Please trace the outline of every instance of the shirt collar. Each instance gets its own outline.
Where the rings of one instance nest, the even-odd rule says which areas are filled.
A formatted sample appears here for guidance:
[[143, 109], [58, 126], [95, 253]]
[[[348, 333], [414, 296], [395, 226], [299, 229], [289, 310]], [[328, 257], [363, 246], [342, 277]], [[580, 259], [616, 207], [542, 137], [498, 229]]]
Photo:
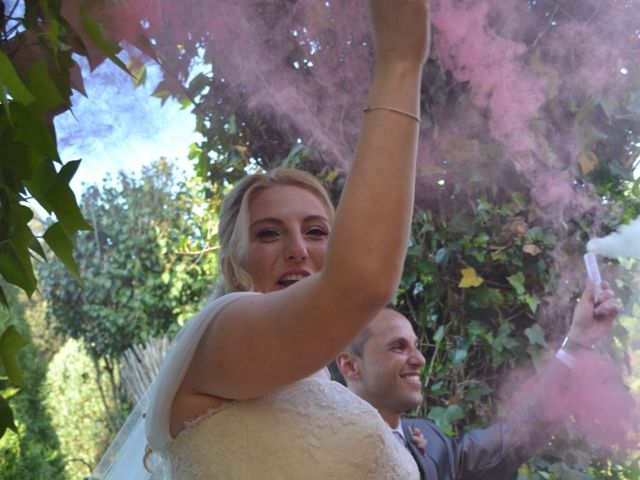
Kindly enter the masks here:
[[406, 444], [406, 439], [402, 426], [401, 422], [399, 421], [397, 426], [396, 428], [392, 428], [392, 431], [396, 432], [402, 437]]

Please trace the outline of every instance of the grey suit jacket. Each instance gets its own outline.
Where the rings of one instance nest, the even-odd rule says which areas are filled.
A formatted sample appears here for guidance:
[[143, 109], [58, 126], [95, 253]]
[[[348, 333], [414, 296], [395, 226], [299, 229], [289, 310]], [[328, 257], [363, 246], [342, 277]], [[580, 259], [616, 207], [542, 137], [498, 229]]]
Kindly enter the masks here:
[[[518, 408], [514, 409], [507, 418], [482, 429], [471, 430], [458, 437], [448, 437], [432, 423], [424, 419], [403, 418], [401, 421], [409, 449], [419, 466], [422, 480], [499, 480], [515, 478], [515, 474], [519, 466], [525, 462], [544, 446], [552, 435], [562, 424], [569, 412], [560, 412], [555, 416], [542, 415], [544, 402], [550, 396], [557, 396], [571, 378], [570, 371], [562, 362], [555, 360], [548, 365], [532, 388], [526, 391], [526, 401], [520, 403]], [[412, 439], [411, 427], [419, 428], [426, 441], [426, 448], [421, 451]], [[550, 395], [550, 389], [555, 391]]]
[[[416, 460], [421, 472], [421, 478], [425, 480], [497, 480], [514, 478], [517, 467], [535, 452], [538, 441], [528, 445], [517, 441], [510, 434], [506, 423], [496, 423], [486, 428], [473, 430], [454, 438], [448, 437], [432, 423], [426, 420], [402, 418], [402, 426], [409, 449]], [[426, 440], [426, 446], [422, 451], [413, 439], [411, 428], [418, 428]]]

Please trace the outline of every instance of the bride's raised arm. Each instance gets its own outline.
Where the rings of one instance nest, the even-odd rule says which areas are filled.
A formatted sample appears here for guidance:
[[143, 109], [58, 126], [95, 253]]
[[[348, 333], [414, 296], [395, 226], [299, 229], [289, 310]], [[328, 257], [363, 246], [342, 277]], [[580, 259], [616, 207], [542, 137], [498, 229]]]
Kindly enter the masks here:
[[230, 399], [246, 399], [264, 395], [317, 371], [350, 342], [367, 322], [388, 303], [398, 286], [406, 250], [413, 206], [416, 156], [419, 127], [419, 94], [422, 70], [429, 46], [427, 6], [425, 0], [371, 0], [369, 4], [375, 37], [376, 57], [375, 72], [364, 116], [359, 144], [340, 203], [319, 271], [282, 289], [260, 288], [261, 268], [269, 273], [269, 254], [263, 253], [286, 237], [288, 243], [284, 255], [304, 257], [322, 241], [323, 219], [307, 227], [301, 219], [302, 232], [292, 231], [288, 222], [289, 208], [292, 204], [300, 208], [294, 191], [286, 189], [287, 202], [261, 194], [252, 207], [256, 217], [250, 220], [260, 226], [264, 220], [265, 229], [254, 230], [253, 222], [249, 234], [249, 250], [254, 241], [259, 248], [247, 258], [246, 270], [253, 273], [254, 286], [264, 295], [246, 295], [227, 305], [210, 324], [189, 367], [181, 391], [196, 395], [205, 395]]

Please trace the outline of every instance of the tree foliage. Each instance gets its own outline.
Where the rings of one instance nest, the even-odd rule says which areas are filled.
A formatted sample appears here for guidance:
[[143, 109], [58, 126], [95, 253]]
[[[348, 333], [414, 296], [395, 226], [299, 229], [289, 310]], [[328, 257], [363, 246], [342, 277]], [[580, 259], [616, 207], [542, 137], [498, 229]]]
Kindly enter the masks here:
[[[107, 57], [126, 70], [125, 65], [116, 56], [123, 33], [115, 42], [108, 38], [95, 17], [96, 4], [88, 2], [30, 1], [15, 0], [0, 2], [0, 155], [0, 278], [21, 288], [30, 296], [36, 289], [36, 280], [31, 257], [46, 258], [41, 239], [78, 280], [78, 271], [72, 255], [73, 247], [72, 238], [76, 232], [90, 228], [81, 215], [69, 183], [78, 168], [79, 160], [63, 162], [58, 154], [53, 118], [70, 108], [71, 88], [83, 92], [82, 73], [73, 58], [74, 54], [90, 56], [93, 69]], [[0, 356], [11, 374], [13, 380], [19, 382], [17, 365], [12, 365], [13, 353], [23, 342], [9, 326], [0, 339]], [[34, 232], [29, 224], [34, 214], [28, 202], [36, 203], [56, 219], [44, 232]], [[4, 398], [0, 398], [0, 437], [6, 428], [11, 426], [11, 409]], [[0, 303], [6, 307], [7, 301], [4, 291], [0, 286]], [[136, 33], [140, 46], [144, 39], [139, 28]]]
[[[64, 458], [60, 453], [60, 446], [58, 438], [45, 404], [46, 389], [44, 384], [47, 373], [47, 365], [52, 356], [52, 348], [56, 348], [57, 340], [48, 333], [45, 327], [45, 306], [40, 296], [36, 295], [29, 300], [18, 289], [4, 284], [11, 307], [12, 315], [5, 311], [0, 311], [0, 331], [12, 324], [29, 343], [18, 355], [27, 387], [20, 391], [5, 380], [0, 380], [3, 396], [12, 402], [16, 428], [18, 435], [5, 435], [0, 441], [0, 479], [7, 480], [27, 478], [40, 479], [63, 479]], [[37, 334], [33, 333], [36, 329], [40, 330]]]
[[[173, 166], [163, 159], [135, 174], [122, 172], [114, 179], [106, 178], [102, 185], [87, 186], [81, 200], [81, 210], [92, 226], [92, 230], [75, 237], [75, 251], [83, 287], [79, 286], [61, 262], [42, 263], [38, 271], [39, 281], [48, 306], [50, 326], [64, 338], [74, 341], [66, 345], [74, 351], [73, 358], [82, 359], [82, 367], [65, 367], [62, 358], [48, 382], [48, 403], [60, 436], [61, 450], [66, 459], [66, 470], [70, 478], [79, 478], [91, 471], [113, 435], [118, 431], [128, 406], [119, 375], [119, 370], [124, 351], [155, 336], [171, 335], [190, 317], [213, 289], [217, 270], [215, 258], [216, 203], [204, 198], [200, 180], [180, 180]], [[78, 448], [84, 442], [92, 446], [80, 456]], [[83, 418], [92, 423], [90, 428], [77, 428]], [[62, 368], [76, 369], [67, 374]], [[80, 412], [90, 405], [91, 411]]]
[[165, 161], [161, 161], [144, 168], [140, 175], [120, 173], [116, 180], [107, 180], [102, 186], [90, 186], [84, 192], [81, 203], [82, 212], [92, 225], [92, 230], [76, 237], [76, 258], [80, 269], [83, 288], [79, 286], [60, 262], [43, 264], [39, 274], [44, 296], [49, 303], [56, 330], [66, 337], [82, 341], [95, 361], [104, 361], [107, 372], [113, 377], [120, 358], [125, 350], [150, 338], [173, 331], [193, 313], [198, 304], [214, 286], [216, 267], [212, 256], [216, 225], [215, 204], [200, 197], [197, 182], [186, 183], [178, 179], [172, 166]]
[[[525, 166], [506, 140], [489, 134], [490, 109], [478, 103], [471, 82], [458, 80], [444, 59], [432, 55], [426, 67], [422, 88], [422, 108], [426, 118], [422, 131], [432, 161], [423, 168], [409, 251], [397, 303], [416, 323], [427, 356], [425, 405], [420, 410], [449, 433], [458, 433], [469, 427], [485, 424], [495, 416], [498, 388], [505, 373], [517, 365], [530, 365], [562, 338], [568, 326], [572, 304], [579, 290], [581, 257], [587, 240], [596, 232], [605, 233], [640, 214], [640, 181], [632, 175], [638, 164], [640, 137], [640, 80], [631, 52], [637, 48], [637, 3], [617, 3], [615, 8], [628, 15], [615, 32], [629, 41], [629, 50], [616, 52], [619, 65], [629, 67], [614, 88], [610, 82], [591, 89], [576, 82], [566, 64], [576, 71], [588, 64], [590, 53], [571, 43], [561, 52], [552, 41], [565, 24], [604, 37], [610, 34], [596, 18], [607, 9], [596, 2], [528, 2], [528, 14], [519, 28], [507, 28], [500, 7], [489, 21], [505, 42], [516, 38], [528, 48], [520, 53], [524, 65], [546, 85], [539, 115], [524, 132], [536, 146], [536, 162]], [[211, 182], [213, 194], [221, 194], [225, 185], [254, 170], [279, 165], [300, 166], [318, 174], [336, 194], [344, 176], [300, 122], [288, 121], [290, 112], [258, 108], [240, 74], [231, 80], [214, 31], [166, 32], [158, 25], [151, 26], [166, 74], [157, 96], [177, 95], [193, 100], [198, 130], [205, 139], [191, 149], [198, 173]], [[522, 468], [522, 478], [631, 478], [638, 469], [636, 458], [622, 465], [599, 457], [578, 443], [569, 442]], [[291, 34], [289, 43], [279, 43], [281, 67], [291, 69], [292, 89], [311, 81], [317, 66], [329, 64], [336, 58], [371, 53], [357, 41], [339, 45], [329, 31], [314, 37]], [[606, 262], [605, 272], [617, 278], [616, 286], [629, 311], [633, 312], [638, 285], [632, 270], [619, 269], [614, 262]], [[267, 2], [253, 2], [265, 24], [299, 33], [296, 15], [276, 17]], [[548, 201], [554, 187], [535, 180], [543, 173], [566, 179], [570, 194], [579, 201], [563, 203]], [[615, 326], [613, 354], [625, 365], [629, 358], [629, 323]], [[273, 2], [272, 9], [288, 9], [291, 2]], [[345, 110], [349, 111], [358, 107], [352, 101]], [[272, 48], [275, 43], [271, 37], [264, 41]]]
[[[71, 480], [81, 480], [90, 476], [91, 471], [108, 445], [111, 431], [107, 422], [100, 391], [108, 390], [107, 379], [99, 379], [103, 385], [97, 384], [94, 373], [94, 362], [81, 343], [70, 338], [55, 355], [49, 364], [44, 388], [46, 393], [45, 403], [60, 443], [59, 453], [64, 459], [64, 473], [59, 474]], [[106, 399], [108, 407], [115, 408], [116, 400], [109, 392]]]
[[[548, 298], [561, 287], [553, 277], [554, 262], [550, 253], [557, 245], [558, 239], [553, 229], [540, 219], [531, 221], [527, 213], [528, 199], [519, 193], [498, 190], [469, 200], [466, 207], [448, 211], [419, 210], [414, 218], [413, 233], [397, 304], [414, 321], [427, 362], [425, 370], [425, 400], [419, 412], [433, 421], [449, 434], [458, 434], [469, 428], [485, 425], [495, 417], [502, 398], [508, 398], [510, 392], [502, 388], [506, 378], [516, 368], [524, 372], [543, 362], [547, 352], [556, 348], [568, 329], [573, 301], [578, 295], [579, 284], [571, 286], [571, 299], [563, 305], [549, 305]], [[635, 478], [640, 458], [637, 451], [627, 460], [601, 458], [568, 432], [556, 439], [552, 447], [522, 470], [522, 479], [558, 478], [580, 478], [580, 470], [590, 476], [584, 478]], [[626, 269], [615, 268], [613, 264], [603, 265], [615, 279], [616, 290], [625, 300], [628, 316], [615, 327], [612, 354], [626, 367], [638, 334], [637, 293], [639, 286], [634, 263]], [[622, 204], [624, 212], [636, 211], [640, 204], [640, 198], [628, 197]], [[578, 246], [587, 226], [575, 225], [574, 241]], [[539, 315], [544, 306], [553, 308], [553, 314]], [[607, 472], [613, 469], [619, 477]]]
[[[536, 74], [545, 85], [541, 107], [545, 122], [531, 121], [525, 134], [537, 144], [539, 168], [570, 178], [574, 197], [591, 199], [593, 208], [559, 208], [555, 219], [548, 213], [559, 205], [545, 204], [544, 186], [534, 182], [540, 172], [524, 166], [504, 139], [488, 135], [491, 111], [477, 102], [472, 82], [459, 79], [444, 58], [432, 57], [424, 73], [422, 105], [427, 118], [422, 130], [433, 160], [425, 169], [412, 240], [398, 303], [415, 320], [426, 347], [429, 415], [446, 430], [454, 433], [492, 417], [494, 388], [506, 368], [534, 360], [538, 351], [563, 334], [566, 321], [578, 284], [563, 277], [570, 265], [577, 265], [586, 240], [597, 229], [604, 232], [640, 213], [640, 183], [631, 176], [637, 165], [640, 122], [638, 71], [632, 68], [637, 42], [637, 2], [605, 2], [624, 14], [618, 31], [603, 31], [598, 20], [607, 10], [597, 1], [572, 0], [564, 2], [544, 1], [518, 3], [529, 12], [520, 27], [509, 29], [502, 15], [515, 4], [502, 1], [486, 27], [506, 42], [515, 38], [528, 48], [519, 54], [527, 70]], [[141, 11], [138, 2], [131, 2], [125, 15], [121, 10], [94, 9], [107, 3], [67, 1], [39, 9], [29, 3], [23, 24], [41, 34], [46, 50], [67, 54], [58, 40], [89, 56], [93, 66], [106, 56], [117, 62], [118, 43], [125, 39], [162, 63], [166, 77], [155, 93], [159, 98], [175, 95], [194, 102], [198, 130], [205, 140], [191, 149], [200, 176], [210, 182], [209, 194], [217, 200], [227, 186], [248, 172], [277, 165], [302, 166], [320, 175], [336, 193], [341, 188], [342, 172], [302, 124], [281, 120], [275, 111], [256, 108], [246, 87], [222, 69], [227, 52], [219, 48], [215, 33], [199, 27], [177, 33], [169, 27], [197, 21], [193, 2], [174, 9], [171, 2], [156, 2], [164, 11]], [[550, 41], [565, 24], [593, 36], [609, 34], [628, 38], [629, 48], [615, 52], [619, 61], [630, 70], [614, 89], [606, 81], [597, 89], [586, 89], [562, 76], [565, 63], [578, 71], [591, 56], [574, 43], [560, 50]], [[289, 43], [279, 45], [283, 67], [304, 83], [314, 76], [314, 66], [370, 54], [366, 37], [339, 44], [329, 28], [314, 38], [290, 34]], [[540, 473], [523, 471], [523, 478], [565, 478], [578, 469], [593, 477], [633, 475], [633, 466], [621, 467], [570, 451], [572, 457], [546, 457], [533, 462]], [[250, 4], [268, 27], [299, 19], [281, 16], [282, 9], [301, 2], [257, 2]], [[28, 69], [16, 69], [25, 89], [5, 75], [1, 84], [13, 91], [9, 100], [18, 113], [29, 105]], [[636, 285], [623, 270], [617, 287], [629, 305]], [[617, 356], [625, 360], [629, 337], [625, 326], [616, 327]], [[16, 207], [10, 222], [26, 224], [27, 211]], [[30, 35], [5, 34], [2, 52], [10, 35], [21, 38], [23, 48]], [[153, 48], [141, 33], [142, 18]], [[30, 239], [23, 229], [16, 239]], [[357, 109], [353, 98], [347, 116]], [[7, 53], [14, 66], [21, 62]], [[109, 294], [104, 299], [117, 305]], [[273, 48], [270, 37], [264, 46]], [[322, 2], [329, 9], [335, 2]], [[108, 279], [119, 278], [116, 271]], [[102, 313], [98, 306], [91, 313]]]
[[[75, 75], [76, 87], [82, 89], [76, 63], [72, 58], [72, 37], [78, 37], [61, 15], [60, 7], [51, 2], [42, 7], [32, 2], [12, 2], [7, 12], [3, 3], [0, 57], [3, 72], [0, 81], [3, 109], [0, 113], [1, 166], [0, 187], [0, 216], [1, 228], [0, 273], [6, 280], [20, 287], [29, 295], [36, 289], [36, 281], [31, 261], [31, 253], [46, 258], [43, 249], [29, 226], [33, 214], [26, 204], [27, 200], [36, 202], [57, 219], [42, 236], [54, 253], [77, 275], [77, 270], [71, 255], [73, 233], [90, 227], [82, 218], [69, 184], [78, 166], [78, 161], [62, 163], [58, 155], [52, 121], [54, 116], [70, 107], [69, 99]], [[24, 9], [23, 16], [15, 15]]]

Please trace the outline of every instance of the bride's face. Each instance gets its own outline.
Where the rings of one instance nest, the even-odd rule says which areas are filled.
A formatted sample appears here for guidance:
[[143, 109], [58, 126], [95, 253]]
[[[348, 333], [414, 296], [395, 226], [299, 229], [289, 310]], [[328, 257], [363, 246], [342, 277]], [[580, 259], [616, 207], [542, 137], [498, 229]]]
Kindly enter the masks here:
[[243, 266], [251, 277], [256, 291], [266, 293], [285, 288], [321, 270], [327, 246], [330, 227], [328, 216], [321, 201], [309, 191], [295, 186], [275, 186], [260, 191], [251, 201], [249, 207], [249, 244]]

